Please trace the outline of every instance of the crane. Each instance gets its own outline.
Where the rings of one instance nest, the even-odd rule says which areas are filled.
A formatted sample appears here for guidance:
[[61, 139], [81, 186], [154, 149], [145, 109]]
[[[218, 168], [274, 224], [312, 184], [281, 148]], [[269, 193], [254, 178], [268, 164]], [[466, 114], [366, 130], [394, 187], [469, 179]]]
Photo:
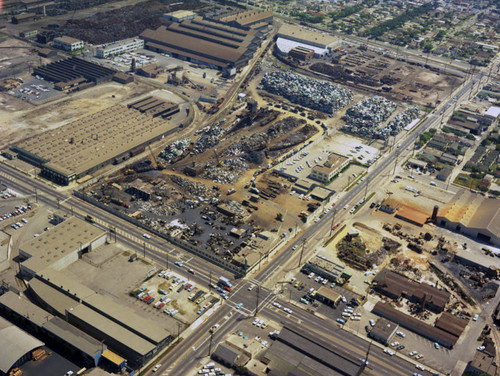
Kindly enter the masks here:
[[158, 162], [158, 161], [149, 144], [148, 147], [148, 148], [151, 154], [153, 161], [155, 169], [160, 170], [162, 170], [166, 167], [162, 164], [164, 163]]

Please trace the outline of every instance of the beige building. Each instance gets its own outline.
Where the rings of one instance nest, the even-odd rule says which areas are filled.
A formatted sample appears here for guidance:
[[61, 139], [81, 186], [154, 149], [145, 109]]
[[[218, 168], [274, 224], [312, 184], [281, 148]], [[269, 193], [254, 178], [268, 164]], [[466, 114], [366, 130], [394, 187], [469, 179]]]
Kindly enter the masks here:
[[49, 267], [59, 271], [79, 259], [83, 253], [89, 252], [94, 249], [104, 244], [106, 240], [106, 232], [91, 224], [75, 217], [71, 217], [37, 237], [21, 245], [19, 249], [20, 256], [26, 260], [21, 263], [21, 272], [26, 275], [32, 277], [39, 272]]
[[336, 153], [331, 153], [326, 161], [323, 166], [314, 166], [311, 172], [310, 178], [325, 184], [331, 181], [335, 177], [346, 167], [347, 167], [350, 161], [350, 158], [344, 156]]
[[486, 198], [479, 194], [464, 190], [456, 194], [453, 198], [438, 215], [436, 223], [451, 230], [464, 234], [476, 240], [489, 243], [500, 246], [500, 200]]
[[71, 52], [74, 51], [79, 50], [84, 48], [84, 42], [80, 40], [71, 37], [63, 36], [64, 37], [55, 38], [53, 44], [54, 47], [60, 49]]

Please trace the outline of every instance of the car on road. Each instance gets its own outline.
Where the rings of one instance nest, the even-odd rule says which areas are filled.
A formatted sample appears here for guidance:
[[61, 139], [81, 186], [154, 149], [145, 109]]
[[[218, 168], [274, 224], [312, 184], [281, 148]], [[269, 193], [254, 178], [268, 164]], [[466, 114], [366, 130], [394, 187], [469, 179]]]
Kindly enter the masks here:
[[274, 302], [273, 305], [274, 306], [278, 308], [281, 308], [281, 304], [277, 303], [279, 302]]
[[417, 363], [416, 368], [417, 368], [423, 371], [426, 369], [422, 366], [423, 365], [418, 364]]
[[284, 307], [283, 310], [288, 313], [291, 314], [294, 312], [290, 309], [286, 307]]
[[195, 274], [195, 270], [193, 269], [189, 269], [189, 272], [194, 275]]
[[184, 266], [182, 265], [184, 264], [178, 261], [175, 261], [174, 264], [180, 267]]
[[298, 246], [296, 245], [295, 244], [292, 248], [292, 251], [295, 251], [296, 250]]
[[151, 237], [151, 235], [145, 233], [144, 235], [143, 233], [143, 237], [147, 238], [148, 239], [152, 238]]
[[157, 372], [161, 366], [161, 364], [157, 364], [157, 366], [156, 364], [152, 371], [153, 372]]
[[342, 318], [337, 318], [336, 321], [342, 324], [345, 324], [346, 323], [345, 320], [341, 319]]
[[235, 308], [237, 309], [241, 309], [239, 308], [243, 307], [243, 303], [238, 303], [240, 304], [237, 304]]
[[473, 321], [477, 321], [479, 317], [478, 313], [477, 315], [476, 313], [473, 318]]

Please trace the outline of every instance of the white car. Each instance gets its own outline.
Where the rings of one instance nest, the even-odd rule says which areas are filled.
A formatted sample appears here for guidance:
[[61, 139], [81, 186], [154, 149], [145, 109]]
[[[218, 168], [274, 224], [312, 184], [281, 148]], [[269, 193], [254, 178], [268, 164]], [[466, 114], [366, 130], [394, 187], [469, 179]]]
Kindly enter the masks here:
[[418, 364], [417, 363], [416, 368], [421, 370], [424, 371], [425, 369], [422, 365]]
[[485, 348], [485, 346], [480, 346], [478, 347], [477, 348], [478, 351], [483, 351]]
[[143, 237], [147, 238], [148, 239], [152, 238], [151, 237], [150, 235], [145, 233], [144, 235], [143, 233]]
[[273, 305], [274, 306], [278, 308], [281, 308], [281, 304], [277, 303], [279, 302], [274, 302]]
[[349, 206], [350, 205], [346, 204], [343, 209], [346, 210], [347, 210]]
[[416, 355], [417, 353], [417, 351], [413, 351], [409, 353], [409, 356], [412, 357]]
[[286, 307], [284, 307], [283, 310], [288, 313], [291, 314], [294, 312], [290, 309]]
[[394, 352], [386, 348], [384, 349], [384, 353], [389, 354], [387, 355], [393, 356], [394, 354]]
[[157, 364], [157, 366], [156, 364], [152, 371], [153, 372], [157, 372], [158, 370], [161, 366], [161, 364]]

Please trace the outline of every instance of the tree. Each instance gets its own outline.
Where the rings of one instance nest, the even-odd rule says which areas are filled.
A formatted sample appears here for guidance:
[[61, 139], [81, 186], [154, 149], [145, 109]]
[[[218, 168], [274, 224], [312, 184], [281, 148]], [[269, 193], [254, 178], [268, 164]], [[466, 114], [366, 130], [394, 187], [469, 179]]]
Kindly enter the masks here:
[[426, 53], [430, 52], [433, 48], [433, 45], [431, 41], [428, 40], [424, 42], [422, 46], [423, 51]]

